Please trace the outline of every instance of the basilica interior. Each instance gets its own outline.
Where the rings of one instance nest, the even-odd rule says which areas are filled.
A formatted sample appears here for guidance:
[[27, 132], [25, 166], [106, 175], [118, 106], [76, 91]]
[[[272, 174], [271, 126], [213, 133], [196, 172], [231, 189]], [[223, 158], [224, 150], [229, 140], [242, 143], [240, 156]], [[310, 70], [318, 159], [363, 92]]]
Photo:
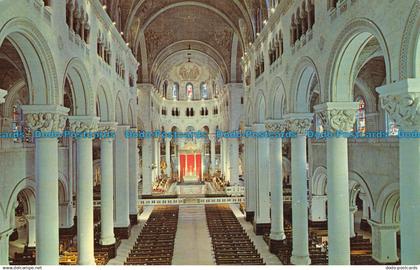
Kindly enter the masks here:
[[[420, 265], [420, 1], [414, 0], [117, 0], [2, 0], [0, 6], [0, 265]], [[113, 136], [73, 136], [88, 132]], [[269, 132], [294, 136], [268, 136]]]

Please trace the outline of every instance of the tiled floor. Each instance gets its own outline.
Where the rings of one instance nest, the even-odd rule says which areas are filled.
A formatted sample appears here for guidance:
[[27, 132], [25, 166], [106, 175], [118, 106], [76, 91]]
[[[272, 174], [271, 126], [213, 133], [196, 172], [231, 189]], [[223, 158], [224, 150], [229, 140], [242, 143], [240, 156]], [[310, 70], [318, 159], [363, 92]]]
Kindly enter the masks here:
[[172, 265], [215, 265], [212, 253], [212, 247], [207, 225], [204, 205], [180, 205], [179, 209], [178, 226], [175, 240], [174, 253], [172, 261]]

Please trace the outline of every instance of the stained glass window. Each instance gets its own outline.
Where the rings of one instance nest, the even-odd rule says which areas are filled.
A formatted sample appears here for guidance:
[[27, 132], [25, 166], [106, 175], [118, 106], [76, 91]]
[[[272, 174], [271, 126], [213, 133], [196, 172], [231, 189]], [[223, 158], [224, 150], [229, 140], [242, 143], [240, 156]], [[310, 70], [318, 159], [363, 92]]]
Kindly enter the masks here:
[[355, 101], [359, 103], [359, 107], [356, 116], [356, 131], [362, 133], [363, 135], [366, 131], [366, 104], [365, 100], [362, 96], [358, 96]]
[[179, 85], [176, 81], [173, 85], [172, 90], [172, 96], [174, 100], [178, 99], [179, 87]]
[[193, 87], [192, 83], [187, 83], [186, 86], [186, 94], [188, 99], [192, 99], [193, 97]]
[[207, 84], [204, 82], [202, 82], [200, 86], [200, 90], [201, 98], [203, 99], [207, 99], [208, 97], [208, 91]]

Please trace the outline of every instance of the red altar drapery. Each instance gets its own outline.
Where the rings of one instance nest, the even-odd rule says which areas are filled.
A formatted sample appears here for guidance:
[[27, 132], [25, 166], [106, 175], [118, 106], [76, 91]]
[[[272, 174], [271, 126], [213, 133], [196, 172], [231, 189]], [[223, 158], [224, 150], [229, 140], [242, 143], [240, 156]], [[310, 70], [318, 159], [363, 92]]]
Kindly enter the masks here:
[[201, 154], [196, 154], [196, 174], [199, 179], [201, 179]]
[[184, 179], [183, 178], [185, 174], [186, 160], [186, 156], [184, 155], [180, 155], [180, 179]]
[[199, 154], [181, 154], [179, 155], [180, 161], [180, 179], [184, 179], [185, 175], [186, 176], [194, 175], [197, 176], [197, 180], [202, 178], [201, 177], [201, 170], [202, 172], [201, 163], [201, 153], [197, 153]]

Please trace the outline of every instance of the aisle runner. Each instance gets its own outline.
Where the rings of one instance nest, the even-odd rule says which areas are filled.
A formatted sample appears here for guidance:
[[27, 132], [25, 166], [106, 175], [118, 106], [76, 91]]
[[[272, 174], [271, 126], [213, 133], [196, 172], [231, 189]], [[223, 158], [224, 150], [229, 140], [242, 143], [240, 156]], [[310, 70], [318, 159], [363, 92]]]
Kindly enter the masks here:
[[179, 211], [177, 231], [175, 241], [174, 253], [172, 261], [172, 264], [177, 265], [215, 265], [212, 255], [212, 247], [207, 225], [204, 205], [179, 205]]

